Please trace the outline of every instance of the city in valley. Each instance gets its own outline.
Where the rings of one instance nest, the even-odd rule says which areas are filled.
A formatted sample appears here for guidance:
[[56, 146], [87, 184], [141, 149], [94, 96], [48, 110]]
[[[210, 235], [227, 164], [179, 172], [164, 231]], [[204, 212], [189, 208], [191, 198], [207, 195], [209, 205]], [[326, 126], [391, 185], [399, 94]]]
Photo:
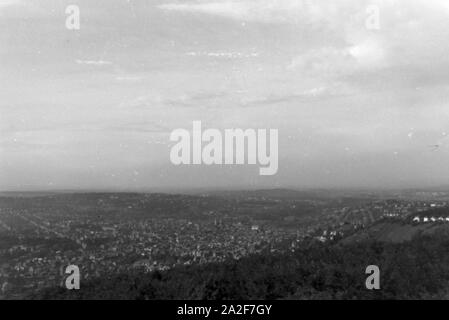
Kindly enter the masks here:
[[[0, 199], [0, 298], [21, 298], [46, 288], [61, 286], [66, 276], [63, 271], [67, 265], [79, 266], [82, 281], [138, 270], [142, 272], [167, 271], [177, 266], [219, 263], [265, 252], [269, 254], [292, 252], [305, 241], [315, 241], [319, 243], [329, 243], [341, 241], [357, 241], [366, 237], [380, 235], [378, 240], [398, 243], [409, 240], [417, 233], [428, 232], [442, 225], [449, 226], [449, 215], [446, 210], [449, 202], [449, 193], [442, 191], [419, 191], [413, 190], [398, 192], [302, 191], [280, 190], [229, 191], [189, 194], [139, 193], [2, 193]], [[398, 226], [391, 230], [392, 221]]]

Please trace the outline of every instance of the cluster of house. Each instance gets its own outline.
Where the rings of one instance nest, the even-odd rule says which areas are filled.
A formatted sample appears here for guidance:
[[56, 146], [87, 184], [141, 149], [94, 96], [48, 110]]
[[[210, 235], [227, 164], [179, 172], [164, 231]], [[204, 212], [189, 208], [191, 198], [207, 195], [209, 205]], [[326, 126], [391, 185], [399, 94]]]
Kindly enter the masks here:
[[334, 240], [334, 239], [338, 234], [338, 232], [334, 230], [335, 231], [332, 231], [324, 230], [322, 235], [318, 237], [315, 238], [319, 240], [319, 241], [324, 243], [325, 242], [329, 240]]
[[436, 217], [432, 216], [430, 217], [424, 216], [426, 217], [415, 216], [412, 221], [416, 223], [420, 223], [437, 222], [449, 222], [449, 217], [445, 217], [439, 216], [441, 217]]

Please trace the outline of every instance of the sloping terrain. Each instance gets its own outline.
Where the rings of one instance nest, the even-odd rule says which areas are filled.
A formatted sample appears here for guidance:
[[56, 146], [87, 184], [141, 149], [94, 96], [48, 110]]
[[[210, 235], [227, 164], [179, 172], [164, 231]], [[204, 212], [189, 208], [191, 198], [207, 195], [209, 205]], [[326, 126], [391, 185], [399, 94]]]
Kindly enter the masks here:
[[372, 225], [370, 228], [362, 230], [342, 240], [342, 243], [347, 244], [354, 242], [361, 242], [370, 240], [384, 242], [401, 243], [406, 241], [410, 241], [415, 237], [422, 235], [427, 235], [431, 236], [434, 235], [449, 234], [449, 223], [426, 223], [418, 224], [406, 223], [402, 221], [385, 221], [385, 220]]

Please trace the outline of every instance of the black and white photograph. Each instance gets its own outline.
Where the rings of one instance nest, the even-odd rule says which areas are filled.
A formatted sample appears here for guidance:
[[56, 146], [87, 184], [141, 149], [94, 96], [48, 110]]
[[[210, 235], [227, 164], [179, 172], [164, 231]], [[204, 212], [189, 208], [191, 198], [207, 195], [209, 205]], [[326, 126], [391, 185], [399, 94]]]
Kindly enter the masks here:
[[449, 300], [449, 0], [0, 0], [0, 300], [141, 300], [176, 301], [165, 313], [188, 319], [252, 317], [268, 319], [281, 309], [275, 301], [344, 300]]

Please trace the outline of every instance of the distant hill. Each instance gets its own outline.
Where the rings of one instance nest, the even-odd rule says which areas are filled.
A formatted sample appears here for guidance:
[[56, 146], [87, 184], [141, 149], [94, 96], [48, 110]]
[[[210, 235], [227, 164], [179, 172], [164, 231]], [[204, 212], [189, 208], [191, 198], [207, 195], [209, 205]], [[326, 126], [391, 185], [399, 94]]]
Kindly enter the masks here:
[[277, 189], [268, 189], [246, 190], [240, 190], [226, 191], [228, 190], [204, 192], [206, 194], [215, 196], [239, 198], [247, 198], [251, 197], [258, 198], [276, 199], [283, 200], [317, 200], [330, 199], [353, 198], [363, 198], [367, 199], [378, 198], [378, 194], [372, 192], [362, 191], [341, 190], [321, 189], [314, 189], [300, 190], [279, 188]]

